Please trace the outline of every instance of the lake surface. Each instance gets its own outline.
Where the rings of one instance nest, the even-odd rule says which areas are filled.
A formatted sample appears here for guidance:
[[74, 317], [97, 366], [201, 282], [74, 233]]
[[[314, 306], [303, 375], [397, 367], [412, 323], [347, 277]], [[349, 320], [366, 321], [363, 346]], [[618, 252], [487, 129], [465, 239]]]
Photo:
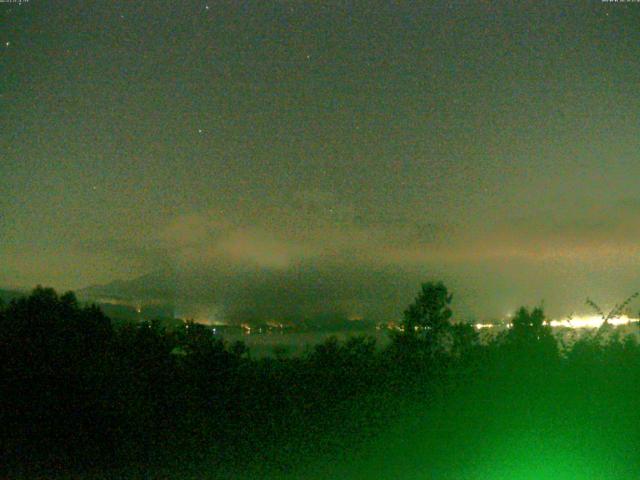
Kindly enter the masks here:
[[312, 349], [314, 345], [322, 343], [330, 337], [335, 336], [342, 342], [350, 337], [367, 336], [375, 338], [378, 347], [385, 347], [389, 342], [389, 335], [387, 331], [374, 329], [360, 332], [343, 331], [337, 332], [274, 333], [258, 334], [226, 334], [221, 337], [227, 342], [232, 343], [239, 340], [244, 342], [250, 349], [251, 356], [260, 358], [274, 354], [275, 348], [284, 349], [288, 356], [294, 356], [301, 355]]
[[[335, 336], [342, 342], [350, 337], [367, 336], [375, 338], [378, 348], [383, 348], [390, 343], [390, 331], [373, 329], [362, 331], [315, 332], [293, 333], [272, 333], [252, 334], [230, 333], [220, 336], [230, 343], [237, 341], [242, 341], [249, 347], [251, 356], [257, 358], [273, 355], [276, 349], [283, 349], [288, 356], [295, 356], [302, 355], [311, 350], [316, 345], [324, 342], [330, 337]], [[554, 336], [569, 346], [585, 335], [595, 334], [596, 328], [583, 328], [553, 327]], [[640, 332], [636, 322], [614, 326], [607, 336], [616, 331], [622, 338], [629, 335], [640, 341]], [[490, 329], [478, 329], [479, 336], [481, 343], [489, 342], [506, 329], [499, 327]]]

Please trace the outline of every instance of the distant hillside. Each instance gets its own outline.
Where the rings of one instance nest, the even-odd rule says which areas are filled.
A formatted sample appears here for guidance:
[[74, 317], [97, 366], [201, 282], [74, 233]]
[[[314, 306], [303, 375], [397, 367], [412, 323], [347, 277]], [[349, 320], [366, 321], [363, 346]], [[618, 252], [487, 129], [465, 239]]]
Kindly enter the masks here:
[[310, 263], [300, 263], [286, 269], [246, 266], [239, 268], [225, 264], [214, 267], [183, 267], [172, 270], [158, 270], [130, 280], [120, 280], [101, 285], [94, 285], [75, 291], [79, 299], [102, 304], [121, 305], [142, 309], [153, 305], [167, 309], [174, 308], [175, 317], [192, 318], [203, 323], [221, 322], [238, 325], [244, 323], [255, 325], [270, 323], [281, 323], [309, 329], [358, 330], [395, 319], [409, 301], [417, 281], [403, 272], [381, 268], [374, 273], [362, 271], [356, 264], [318, 266]]
[[[115, 281], [107, 284], [91, 286], [75, 291], [77, 298], [84, 304], [96, 304], [110, 318], [117, 324], [134, 322], [158, 320], [165, 322], [170, 327], [175, 321], [182, 322], [176, 318], [176, 308], [173, 302], [175, 295], [170, 285], [173, 279], [160, 271], [128, 281]], [[364, 318], [348, 319], [345, 315], [334, 312], [323, 313], [319, 312], [306, 316], [302, 311], [300, 315], [291, 315], [277, 319], [285, 324], [307, 331], [368, 331], [376, 325], [373, 320]], [[237, 312], [234, 324], [246, 323], [267, 329], [268, 324], [258, 310]], [[0, 289], [0, 298], [5, 304], [16, 298], [28, 295], [27, 291]], [[190, 318], [188, 309], [179, 316], [183, 318]]]
[[[94, 303], [109, 317], [117, 323], [161, 320], [168, 322], [174, 320], [174, 308], [169, 304], [160, 304], [154, 301], [146, 304], [128, 293], [128, 282], [113, 282], [105, 286], [91, 287], [75, 292], [77, 297], [82, 303], [89, 304]], [[29, 295], [30, 291], [24, 291], [5, 289], [0, 289], [0, 302], [8, 303], [12, 300]]]
[[121, 300], [129, 302], [143, 302], [158, 301], [171, 302], [175, 297], [175, 283], [171, 274], [163, 271], [157, 271], [136, 278], [131, 280], [118, 280], [102, 285], [94, 285], [75, 291], [78, 298], [82, 300], [93, 300], [106, 299]]

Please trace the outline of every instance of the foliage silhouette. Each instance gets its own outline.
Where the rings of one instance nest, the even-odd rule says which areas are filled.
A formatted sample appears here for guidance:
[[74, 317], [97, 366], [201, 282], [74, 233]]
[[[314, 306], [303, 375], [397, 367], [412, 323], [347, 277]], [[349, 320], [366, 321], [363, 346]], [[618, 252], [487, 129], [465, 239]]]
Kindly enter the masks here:
[[452, 330], [450, 320], [452, 316], [452, 311], [450, 307], [452, 296], [442, 282], [426, 282], [421, 285], [421, 289], [413, 303], [408, 306], [404, 313], [400, 332], [396, 332], [393, 337], [391, 355], [396, 362], [404, 365], [406, 374], [426, 368], [437, 366], [446, 352], [450, 347]]
[[[332, 336], [302, 356], [279, 355], [253, 359], [243, 342], [226, 343], [205, 326], [190, 322], [167, 332], [159, 321], [114, 327], [97, 306], [82, 306], [71, 292], [59, 295], [52, 289], [38, 287], [29, 295], [0, 306], [0, 475], [10, 478], [23, 471], [46, 477], [91, 469], [108, 472], [134, 464], [149, 469], [169, 463], [197, 462], [203, 457], [220, 469], [230, 469], [235, 477], [252, 464], [277, 473], [296, 464], [375, 448], [370, 442], [386, 433], [390, 425], [407, 420], [413, 431], [418, 418], [424, 419], [423, 432], [432, 448], [419, 461], [472, 461], [474, 453], [460, 447], [454, 456], [443, 449], [452, 445], [482, 445], [487, 431], [502, 432], [536, 428], [558, 434], [552, 425], [566, 425], [579, 429], [578, 418], [588, 418], [600, 430], [640, 438], [633, 412], [640, 411], [640, 402], [633, 390], [640, 378], [640, 348], [635, 338], [613, 330], [608, 335], [584, 334], [561, 351], [541, 307], [518, 309], [511, 328], [481, 341], [473, 325], [453, 321], [452, 296], [441, 282], [427, 282], [404, 314], [403, 331], [395, 334], [387, 347], [364, 335], [341, 341]], [[397, 442], [405, 449], [383, 458], [409, 460], [408, 449], [424, 444], [425, 439], [404, 444], [403, 436], [384, 443], [391, 451]], [[383, 478], [378, 470], [368, 478]]]

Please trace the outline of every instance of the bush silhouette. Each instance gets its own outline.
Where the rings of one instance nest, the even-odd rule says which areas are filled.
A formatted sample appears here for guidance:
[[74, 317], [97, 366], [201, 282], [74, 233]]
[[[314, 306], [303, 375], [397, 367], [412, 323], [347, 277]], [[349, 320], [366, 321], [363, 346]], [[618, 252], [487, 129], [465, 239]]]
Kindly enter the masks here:
[[[636, 340], [613, 329], [611, 335], [586, 334], [561, 352], [542, 308], [519, 308], [510, 328], [493, 340], [481, 342], [473, 325], [452, 322], [451, 295], [442, 282], [426, 282], [404, 313], [403, 330], [394, 334], [386, 347], [370, 337], [329, 338], [301, 356], [279, 354], [265, 358], [253, 358], [243, 342], [229, 343], [213, 335], [208, 327], [191, 322], [170, 331], [153, 321], [114, 328], [97, 306], [82, 306], [71, 292], [60, 295], [50, 288], [37, 287], [30, 295], [0, 306], [0, 470], [0, 477], [9, 466], [77, 470], [89, 466], [107, 471], [113, 465], [158, 465], [171, 460], [181, 465], [204, 454], [234, 471], [247, 463], [285, 468], [296, 458], [343, 454], [381, 433], [397, 419], [428, 419], [424, 436], [438, 446], [440, 431], [464, 445], [473, 430], [545, 429], [566, 421], [560, 405], [571, 405], [579, 418], [589, 418], [604, 431], [609, 428], [640, 437], [632, 421], [617, 422], [616, 418], [630, 418], [640, 407], [632, 390], [640, 379], [640, 348]], [[464, 458], [463, 448], [451, 461]]]

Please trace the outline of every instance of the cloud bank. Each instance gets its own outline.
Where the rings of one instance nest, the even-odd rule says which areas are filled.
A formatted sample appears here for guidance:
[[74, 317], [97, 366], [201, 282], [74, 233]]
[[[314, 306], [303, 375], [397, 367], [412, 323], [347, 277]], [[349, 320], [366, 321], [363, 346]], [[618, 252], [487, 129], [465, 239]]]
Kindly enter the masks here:
[[420, 221], [419, 215], [395, 217], [382, 213], [378, 216], [361, 211], [356, 205], [343, 204], [327, 192], [302, 192], [286, 206], [280, 204], [254, 210], [250, 202], [235, 207], [232, 218], [221, 207], [169, 218], [145, 252], [157, 251], [167, 266], [160, 275], [171, 276], [163, 281], [184, 313], [232, 321], [280, 319], [309, 319], [323, 316], [364, 317], [379, 321], [398, 319], [423, 280], [443, 279], [455, 294], [454, 307], [461, 318], [492, 318], [504, 316], [519, 305], [544, 302], [550, 314], [558, 316], [585, 311], [584, 300], [588, 295], [607, 304], [620, 300], [640, 286], [640, 276], [636, 267], [639, 257], [640, 203], [629, 200], [584, 212], [582, 216], [564, 217], [558, 212], [486, 222], [481, 219], [463, 224]]

